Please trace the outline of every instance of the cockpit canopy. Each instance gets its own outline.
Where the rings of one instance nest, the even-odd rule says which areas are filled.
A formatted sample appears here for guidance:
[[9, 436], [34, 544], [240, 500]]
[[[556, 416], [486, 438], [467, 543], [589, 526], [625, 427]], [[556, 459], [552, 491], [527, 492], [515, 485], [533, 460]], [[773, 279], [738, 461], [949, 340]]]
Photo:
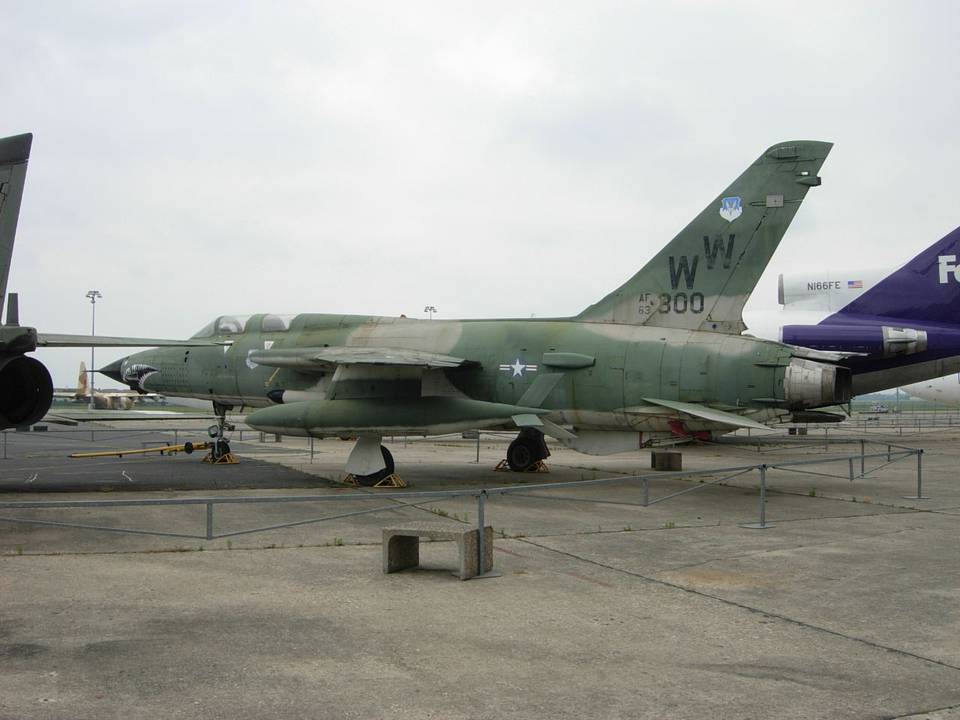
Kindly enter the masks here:
[[203, 328], [193, 335], [194, 338], [212, 337], [218, 335], [232, 335], [241, 334], [244, 330], [250, 316], [239, 316], [225, 315], [217, 318], [203, 327]]
[[[246, 329], [256, 330], [256, 322], [253, 323], [254, 327], [247, 328], [252, 316], [223, 315], [217, 318], [206, 325], [191, 337], [196, 338], [202, 338], [225, 335], [235, 335], [242, 334]], [[284, 332], [289, 330], [290, 324], [295, 316], [284, 316], [268, 314], [260, 317], [260, 332]]]

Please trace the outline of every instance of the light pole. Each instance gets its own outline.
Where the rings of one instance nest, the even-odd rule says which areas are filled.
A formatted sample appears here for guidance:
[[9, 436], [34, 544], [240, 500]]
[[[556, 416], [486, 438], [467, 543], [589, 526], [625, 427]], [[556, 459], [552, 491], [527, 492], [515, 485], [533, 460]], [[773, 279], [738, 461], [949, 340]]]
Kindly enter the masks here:
[[[88, 380], [89, 396], [89, 410], [95, 410], [94, 391], [94, 375], [95, 363], [94, 359], [95, 348], [91, 344], [91, 357]], [[86, 297], [90, 299], [91, 307], [91, 337], [95, 336], [95, 307], [97, 299], [102, 298], [102, 294], [97, 290], [90, 290], [86, 293]]]
[[432, 320], [432, 317], [433, 313], [437, 312], [437, 310], [434, 306], [430, 305], [429, 305], [424, 308], [424, 312], [429, 314], [429, 315], [428, 319]]

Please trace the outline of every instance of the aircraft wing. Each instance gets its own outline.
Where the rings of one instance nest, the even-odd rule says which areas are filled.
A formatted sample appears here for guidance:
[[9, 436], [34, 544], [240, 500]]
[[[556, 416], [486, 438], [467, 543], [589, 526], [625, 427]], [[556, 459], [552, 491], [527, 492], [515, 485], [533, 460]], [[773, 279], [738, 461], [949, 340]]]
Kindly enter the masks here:
[[[682, 414], [732, 427], [769, 430], [769, 427], [760, 423], [740, 415], [712, 408], [698, 404], [652, 398], [643, 398], [644, 401], [649, 403], [676, 411]], [[626, 412], [637, 411], [643, 412], [642, 408], [628, 408]]]
[[83, 335], [38, 333], [37, 347], [191, 347], [214, 346], [223, 344], [200, 339], [174, 340], [150, 338]]
[[97, 410], [91, 411], [82, 407], [77, 409], [61, 408], [49, 411], [42, 419], [43, 422], [60, 425], [76, 426], [82, 423], [137, 421], [160, 421], [217, 420], [218, 416], [213, 414], [197, 413], [186, 413], [175, 411], [153, 410]]
[[250, 353], [248, 359], [252, 362], [260, 365], [309, 372], [326, 372], [339, 366], [354, 365], [395, 366], [417, 367], [427, 369], [459, 367], [473, 363], [466, 359], [425, 351], [410, 349], [382, 347], [341, 347], [302, 348], [285, 348], [256, 350]]

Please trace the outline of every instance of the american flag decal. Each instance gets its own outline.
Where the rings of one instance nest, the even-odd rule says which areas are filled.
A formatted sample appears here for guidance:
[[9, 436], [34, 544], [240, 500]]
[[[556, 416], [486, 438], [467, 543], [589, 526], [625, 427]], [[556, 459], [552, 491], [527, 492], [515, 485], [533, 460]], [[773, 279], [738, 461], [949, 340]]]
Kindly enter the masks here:
[[862, 280], [847, 280], [847, 289], [862, 289], [863, 285]]

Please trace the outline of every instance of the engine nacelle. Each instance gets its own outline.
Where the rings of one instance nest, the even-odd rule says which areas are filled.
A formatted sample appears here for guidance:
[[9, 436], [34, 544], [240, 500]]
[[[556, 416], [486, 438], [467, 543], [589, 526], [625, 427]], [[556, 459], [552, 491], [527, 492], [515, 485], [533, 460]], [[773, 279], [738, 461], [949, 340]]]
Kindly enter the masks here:
[[0, 429], [33, 424], [43, 418], [51, 406], [53, 398], [53, 385], [51, 377], [46, 367], [36, 359], [24, 355], [0, 356]]
[[848, 368], [797, 358], [793, 358], [785, 369], [784, 384], [785, 399], [789, 407], [793, 409], [811, 408], [848, 403], [852, 396], [852, 376]]
[[887, 357], [913, 354], [927, 350], [928, 340], [926, 331], [891, 326], [853, 325], [788, 325], [783, 327], [781, 336], [784, 343], [821, 350], [862, 353], [874, 356]]

